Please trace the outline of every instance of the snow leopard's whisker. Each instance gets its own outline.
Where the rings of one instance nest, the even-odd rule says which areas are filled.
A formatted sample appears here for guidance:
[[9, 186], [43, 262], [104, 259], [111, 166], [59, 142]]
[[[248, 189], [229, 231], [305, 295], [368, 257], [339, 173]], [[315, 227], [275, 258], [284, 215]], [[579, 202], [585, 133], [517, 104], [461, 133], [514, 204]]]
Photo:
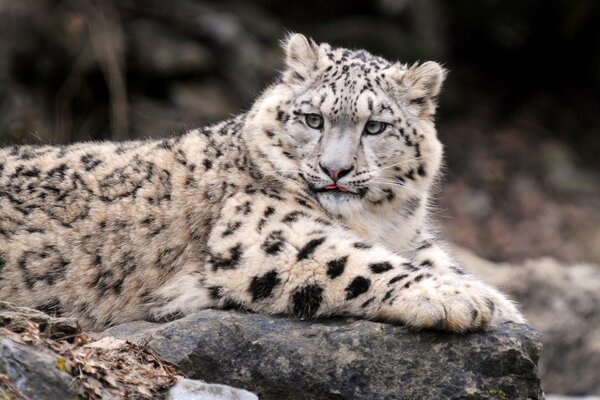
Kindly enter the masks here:
[[408, 187], [404, 184], [397, 183], [397, 182], [381, 180], [382, 181], [376, 180], [371, 180], [375, 183], [385, 185], [395, 186], [401, 188], [401, 189], [414, 194], [420, 195], [420, 192], [414, 188]]
[[371, 190], [375, 193], [377, 194], [381, 194], [386, 196], [388, 195], [385, 191], [380, 188], [375, 188], [374, 186]]
[[393, 181], [391, 180], [374, 178], [370, 180], [375, 183], [380, 183], [394, 185], [399, 187], [406, 188], [406, 185], [404, 184]]
[[388, 181], [375, 181], [373, 182], [381, 185], [385, 185], [394, 186], [402, 189], [403, 190], [413, 193], [418, 193], [420, 192], [415, 189], [407, 186], [403, 184], [400, 184], [396, 182]]
[[420, 158], [411, 158], [393, 164], [382, 167], [377, 167], [373, 168], [370, 172], [376, 172], [376, 173], [395, 167], [409, 163], [415, 161], [416, 161]]
[[377, 172], [380, 172], [397, 166], [405, 164], [411, 162], [420, 160], [430, 155], [429, 153], [425, 153], [418, 157], [413, 157], [406, 160], [401, 161], [397, 163], [383, 167], [373, 169]]

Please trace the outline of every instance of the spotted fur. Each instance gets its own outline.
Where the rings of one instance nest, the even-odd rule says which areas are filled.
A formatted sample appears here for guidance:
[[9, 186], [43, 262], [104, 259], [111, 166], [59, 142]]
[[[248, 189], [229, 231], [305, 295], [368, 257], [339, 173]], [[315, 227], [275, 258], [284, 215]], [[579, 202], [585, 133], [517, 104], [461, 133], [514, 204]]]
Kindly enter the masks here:
[[[287, 67], [278, 81], [267, 89], [247, 114], [170, 139], [122, 143], [85, 143], [68, 146], [16, 146], [0, 150], [0, 299], [79, 319], [85, 327], [95, 329], [136, 319], [165, 320], [205, 308], [242, 308], [265, 313], [289, 313], [303, 319], [342, 314], [406, 324], [416, 328], [433, 327], [462, 332], [508, 320], [523, 321], [515, 306], [500, 293], [464, 271], [437, 241], [428, 228], [427, 206], [443, 155], [434, 126], [435, 103], [445, 71], [433, 61], [411, 66], [390, 62], [361, 50], [355, 51], [313, 42], [301, 35], [291, 35], [285, 42]], [[373, 135], [365, 131], [368, 120], [385, 129]]]

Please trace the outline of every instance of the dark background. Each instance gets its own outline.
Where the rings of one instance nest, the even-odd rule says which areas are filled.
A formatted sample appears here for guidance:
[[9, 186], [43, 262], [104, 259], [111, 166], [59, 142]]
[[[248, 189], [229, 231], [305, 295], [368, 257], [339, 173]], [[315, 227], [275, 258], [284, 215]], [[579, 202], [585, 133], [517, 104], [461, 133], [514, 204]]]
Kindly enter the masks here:
[[[87, 140], [122, 140], [172, 135], [243, 111], [282, 68], [282, 53], [278, 42], [288, 31], [300, 32], [331, 44], [357, 48], [405, 62], [436, 60], [450, 70], [440, 101], [438, 117], [439, 134], [446, 147], [446, 171], [434, 212], [447, 238], [489, 260], [517, 262], [547, 255], [567, 264], [582, 262], [600, 264], [600, 71], [600, 2], [593, 0], [477, 0], [277, 1], [113, 0], [0, 0], [0, 144], [61, 144]], [[599, 388], [592, 383], [578, 386], [576, 375], [569, 386], [545, 384], [555, 391], [581, 393]], [[564, 349], [576, 347], [580, 337], [576, 337]]]
[[0, 143], [66, 143], [85, 140], [121, 140], [169, 135], [244, 111], [282, 66], [278, 41], [289, 31], [301, 32], [332, 44], [367, 49], [376, 54], [411, 63], [418, 60], [438, 60], [450, 71], [441, 100], [438, 122], [440, 135], [447, 147], [447, 172], [437, 214], [449, 238], [489, 259], [517, 261], [547, 254], [568, 262], [589, 261], [600, 262], [600, 186], [597, 172], [600, 136], [600, 3], [593, 0], [451, 1], [426, 0], [330, 1], [180, 1], [3, 0], [0, 4]]

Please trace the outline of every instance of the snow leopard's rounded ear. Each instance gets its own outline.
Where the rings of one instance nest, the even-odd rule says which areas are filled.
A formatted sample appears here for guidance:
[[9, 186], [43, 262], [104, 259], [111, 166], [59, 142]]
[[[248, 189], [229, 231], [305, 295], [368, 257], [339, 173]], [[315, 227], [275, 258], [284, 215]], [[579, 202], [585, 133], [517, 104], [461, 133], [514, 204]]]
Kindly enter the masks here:
[[301, 34], [289, 34], [282, 42], [282, 47], [284, 48], [286, 56], [286, 70], [284, 73], [284, 82], [298, 84], [305, 82], [316, 72], [319, 54], [319, 47], [312, 39], [308, 38]]
[[400, 94], [410, 105], [418, 108], [421, 116], [429, 116], [435, 114], [437, 99], [447, 72], [441, 65], [435, 62], [429, 61], [422, 64], [415, 64], [408, 68], [399, 64], [393, 66], [390, 76], [395, 79], [400, 88]]

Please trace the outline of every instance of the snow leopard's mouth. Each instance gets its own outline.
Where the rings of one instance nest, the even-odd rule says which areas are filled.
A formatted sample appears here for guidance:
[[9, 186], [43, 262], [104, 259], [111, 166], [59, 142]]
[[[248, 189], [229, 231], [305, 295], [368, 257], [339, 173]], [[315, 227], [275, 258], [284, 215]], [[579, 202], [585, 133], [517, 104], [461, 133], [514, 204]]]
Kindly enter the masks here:
[[336, 184], [332, 184], [321, 186], [317, 186], [309, 182], [308, 188], [315, 194], [320, 194], [324, 193], [338, 195], [346, 195], [363, 197], [367, 193], [368, 189], [366, 188], [360, 188], [353, 190], [341, 185]]
[[345, 193], [352, 193], [345, 187], [340, 185], [334, 184], [329, 184], [331, 185], [327, 185], [322, 188], [326, 191], [339, 191]]

